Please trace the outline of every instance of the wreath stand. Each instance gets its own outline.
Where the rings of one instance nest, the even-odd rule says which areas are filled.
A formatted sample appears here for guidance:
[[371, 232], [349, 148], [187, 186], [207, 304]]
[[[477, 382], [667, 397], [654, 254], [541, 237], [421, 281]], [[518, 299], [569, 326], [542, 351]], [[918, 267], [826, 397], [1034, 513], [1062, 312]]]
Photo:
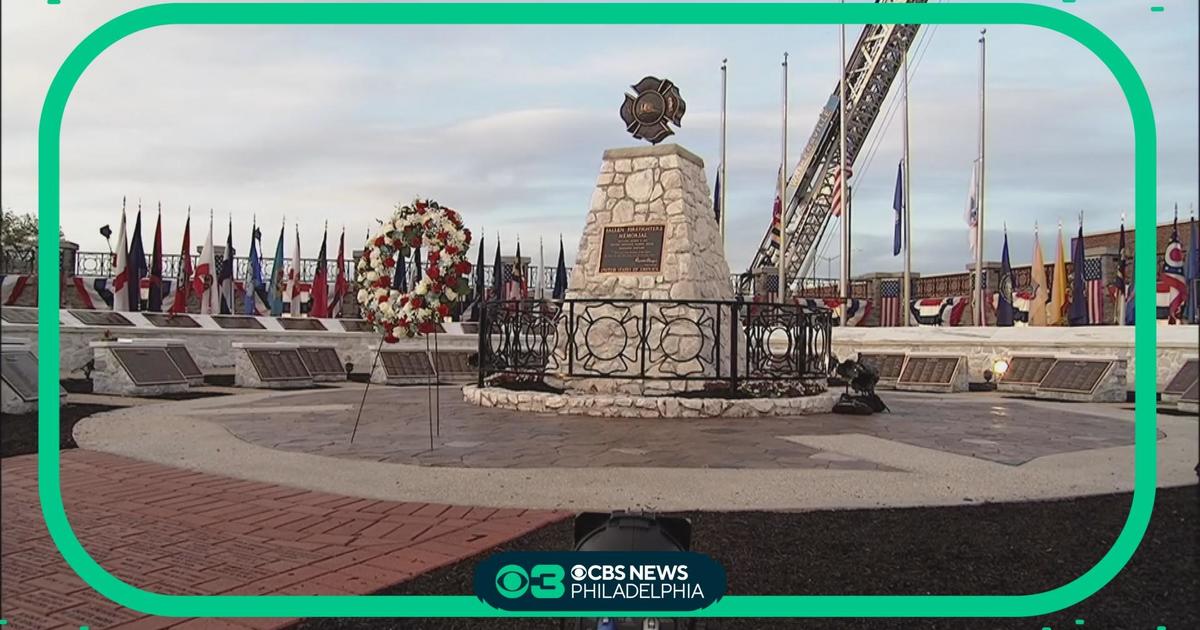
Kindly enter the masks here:
[[[425, 335], [427, 356], [431, 357], [431, 374], [426, 378], [427, 394], [427, 403], [429, 426], [430, 451], [435, 450], [434, 435], [440, 437], [440, 375], [437, 368], [439, 356], [437, 337], [436, 331], [430, 335]], [[370, 378], [378, 364], [384, 342], [382, 337], [372, 364], [356, 416], [349, 443], [353, 444], [365, 405], [371, 382]], [[433, 336], [432, 353], [430, 346], [430, 336]]]

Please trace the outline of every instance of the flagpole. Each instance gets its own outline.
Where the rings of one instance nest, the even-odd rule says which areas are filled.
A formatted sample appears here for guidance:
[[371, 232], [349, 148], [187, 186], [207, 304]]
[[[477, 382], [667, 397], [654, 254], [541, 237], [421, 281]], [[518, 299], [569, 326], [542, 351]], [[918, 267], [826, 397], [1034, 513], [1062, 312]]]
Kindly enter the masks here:
[[544, 300], [544, 284], [545, 275], [544, 271], [545, 267], [544, 250], [543, 238], [539, 234], [539, 269], [538, 290], [537, 295], [539, 300]]
[[911, 209], [911, 164], [909, 124], [910, 120], [909, 111], [909, 91], [908, 50], [907, 45], [903, 52], [902, 76], [903, 96], [903, 203], [902, 234], [905, 253], [903, 276], [901, 318], [902, 326], [910, 326], [909, 315], [911, 300], [911, 276], [912, 254], [910, 225]]
[[976, 250], [975, 271], [975, 325], [986, 326], [985, 315], [983, 279], [984, 212], [985, 170], [985, 135], [986, 101], [985, 89], [986, 75], [986, 29], [981, 29], [980, 46], [980, 64], [979, 97], [980, 109], [978, 139], [979, 153], [978, 157], [977, 200]]
[[1126, 296], [1128, 288], [1128, 282], [1124, 270], [1120, 269], [1121, 265], [1124, 260], [1124, 234], [1125, 212], [1121, 212], [1121, 233], [1122, 241], [1119, 245], [1118, 258], [1118, 271], [1121, 275], [1121, 286], [1118, 296], [1116, 317], [1118, 326], [1125, 326], [1125, 320], [1124, 316], [1126, 304]]
[[782, 125], [780, 183], [780, 249], [777, 263], [778, 285], [778, 299], [780, 303], [787, 303], [787, 224], [786, 213], [788, 205], [788, 198], [786, 193], [788, 177], [787, 172], [788, 167], [787, 144], [788, 116], [788, 53], [784, 51], [782, 66]]
[[722, 251], [725, 252], [725, 232], [727, 208], [725, 200], [728, 185], [726, 171], [727, 107], [727, 58], [722, 60], [721, 71], [722, 75], [721, 84], [720, 153], [720, 163], [718, 175], [721, 186], [719, 197], [719, 202], [721, 210], [721, 215], [719, 219], [719, 227], [722, 240]]
[[850, 251], [851, 247], [849, 206], [846, 188], [846, 113], [847, 107], [845, 73], [846, 60], [845, 49], [845, 22], [840, 25], [839, 65], [838, 69], [839, 83], [839, 174], [838, 181], [841, 209], [841, 265], [839, 284], [841, 302], [839, 322], [844, 326], [847, 321], [850, 286]]

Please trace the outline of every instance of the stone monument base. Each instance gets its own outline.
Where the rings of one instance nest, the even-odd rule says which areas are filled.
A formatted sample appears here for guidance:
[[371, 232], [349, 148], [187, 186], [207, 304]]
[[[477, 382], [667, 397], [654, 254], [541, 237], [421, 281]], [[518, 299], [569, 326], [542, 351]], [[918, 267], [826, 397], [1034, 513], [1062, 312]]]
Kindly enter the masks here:
[[618, 418], [735, 418], [808, 415], [831, 412], [839, 394], [828, 391], [812, 396], [783, 398], [732, 399], [667, 396], [645, 396], [614, 394], [555, 393], [519, 391], [496, 387], [480, 388], [474, 385], [463, 387], [464, 399], [471, 404], [526, 412]]

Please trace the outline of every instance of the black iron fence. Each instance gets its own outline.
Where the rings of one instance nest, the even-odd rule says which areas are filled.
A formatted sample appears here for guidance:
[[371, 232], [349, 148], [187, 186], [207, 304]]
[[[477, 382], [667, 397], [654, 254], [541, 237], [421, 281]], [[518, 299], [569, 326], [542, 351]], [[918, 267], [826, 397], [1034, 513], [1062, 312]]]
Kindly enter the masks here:
[[725, 381], [736, 387], [738, 381], [759, 380], [777, 381], [815, 379], [827, 376], [831, 354], [832, 313], [828, 309], [773, 303], [705, 300], [571, 299], [552, 301], [492, 301], [482, 309], [479, 331], [479, 385], [494, 374], [536, 378], [554, 377], [653, 380]]

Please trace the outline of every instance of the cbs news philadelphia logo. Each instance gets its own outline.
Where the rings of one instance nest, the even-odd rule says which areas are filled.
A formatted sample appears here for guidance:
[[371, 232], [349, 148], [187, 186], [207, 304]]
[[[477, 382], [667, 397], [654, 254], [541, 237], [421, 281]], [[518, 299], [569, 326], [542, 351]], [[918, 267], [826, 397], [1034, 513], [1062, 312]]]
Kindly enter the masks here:
[[708, 556], [690, 552], [509, 552], [495, 555], [480, 564], [475, 575], [476, 595], [496, 608], [511, 610], [670, 611], [690, 611], [707, 607], [724, 594], [726, 584], [725, 571]]

